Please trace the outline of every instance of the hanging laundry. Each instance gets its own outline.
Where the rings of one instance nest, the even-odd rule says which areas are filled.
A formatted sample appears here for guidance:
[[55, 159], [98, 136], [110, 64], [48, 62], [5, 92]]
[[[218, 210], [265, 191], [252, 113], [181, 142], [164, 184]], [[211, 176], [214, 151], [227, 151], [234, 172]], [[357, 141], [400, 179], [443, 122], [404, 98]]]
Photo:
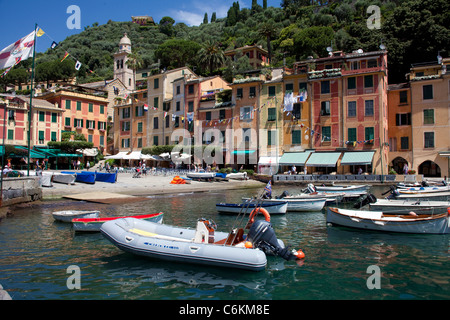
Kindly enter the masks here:
[[294, 101], [293, 94], [292, 92], [287, 94], [286, 94], [284, 98], [284, 111], [293, 111], [293, 107]]

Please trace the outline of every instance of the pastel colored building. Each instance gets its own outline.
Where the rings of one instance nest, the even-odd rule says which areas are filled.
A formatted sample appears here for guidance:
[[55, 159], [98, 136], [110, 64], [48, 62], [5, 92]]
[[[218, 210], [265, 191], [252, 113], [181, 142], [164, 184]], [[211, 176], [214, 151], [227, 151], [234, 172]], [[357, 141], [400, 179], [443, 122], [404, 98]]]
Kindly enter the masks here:
[[269, 58], [268, 51], [262, 48], [262, 46], [256, 45], [246, 46], [234, 49], [225, 51], [224, 54], [229, 57], [233, 60], [235, 60], [239, 57], [245, 55], [249, 58], [249, 62], [253, 68], [258, 69], [265, 66], [269, 65]]

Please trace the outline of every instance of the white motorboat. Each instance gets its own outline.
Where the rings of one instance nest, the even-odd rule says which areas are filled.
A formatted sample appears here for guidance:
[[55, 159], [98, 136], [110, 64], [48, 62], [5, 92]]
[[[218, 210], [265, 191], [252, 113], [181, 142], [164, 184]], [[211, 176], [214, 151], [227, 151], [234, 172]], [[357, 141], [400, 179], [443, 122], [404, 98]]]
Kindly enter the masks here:
[[246, 180], [248, 179], [247, 174], [247, 172], [238, 172], [234, 173], [231, 173], [227, 174], [226, 178], [232, 179], [235, 180]]
[[287, 211], [309, 212], [314, 211], [321, 211], [325, 205], [327, 199], [323, 198], [295, 198], [285, 197], [282, 199], [264, 199], [260, 200], [247, 198], [243, 198], [244, 201], [249, 201], [252, 203], [257, 203], [255, 202], [266, 204], [274, 203], [282, 201], [287, 201]]
[[420, 200], [405, 200], [383, 199], [376, 199], [376, 202], [369, 204], [369, 209], [373, 211], [382, 211], [385, 213], [391, 213], [406, 214], [411, 211], [417, 214], [433, 214], [444, 210], [450, 207], [450, 201], [432, 201], [424, 199]]
[[250, 214], [252, 210], [256, 208], [256, 207], [260, 207], [266, 209], [268, 213], [273, 215], [278, 214], [285, 214], [287, 210], [288, 204], [286, 201], [282, 200], [274, 201], [276, 202], [261, 203], [261, 200], [253, 202], [251, 201], [239, 204], [231, 203], [220, 203], [216, 204], [216, 208], [219, 213], [230, 214], [237, 214], [241, 213]]
[[187, 178], [189, 178], [193, 180], [213, 180], [215, 176], [215, 173], [213, 172], [190, 172], [186, 174]]
[[328, 224], [360, 229], [388, 232], [392, 232], [422, 234], [448, 234], [450, 229], [449, 224], [449, 213], [444, 211], [443, 213], [434, 215], [417, 215], [413, 214], [401, 215], [386, 214], [380, 211], [369, 211], [351, 210], [327, 207], [327, 213], [326, 220]]
[[323, 186], [317, 186], [319, 185], [315, 186], [314, 187], [317, 192], [321, 192], [334, 193], [334, 192], [341, 193], [361, 193], [366, 192], [370, 189], [370, 185], [343, 185]]

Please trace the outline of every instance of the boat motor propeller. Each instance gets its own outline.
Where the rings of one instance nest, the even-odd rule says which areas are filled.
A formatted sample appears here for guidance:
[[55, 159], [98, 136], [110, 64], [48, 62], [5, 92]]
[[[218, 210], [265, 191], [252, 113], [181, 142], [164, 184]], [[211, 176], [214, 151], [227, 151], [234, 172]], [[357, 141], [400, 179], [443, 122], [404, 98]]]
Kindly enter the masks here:
[[291, 250], [288, 245], [286, 248], [281, 246], [276, 236], [273, 228], [270, 222], [263, 220], [256, 220], [252, 225], [248, 233], [247, 240], [251, 242], [255, 248], [259, 248], [267, 254], [277, 255], [286, 260], [291, 260], [302, 259], [306, 256], [304, 254], [301, 250]]

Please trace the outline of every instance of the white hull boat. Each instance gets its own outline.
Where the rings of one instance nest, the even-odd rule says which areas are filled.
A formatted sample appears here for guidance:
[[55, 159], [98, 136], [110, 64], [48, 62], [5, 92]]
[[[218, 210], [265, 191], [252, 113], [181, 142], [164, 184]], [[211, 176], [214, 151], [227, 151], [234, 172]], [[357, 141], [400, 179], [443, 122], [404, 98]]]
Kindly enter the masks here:
[[422, 187], [402, 188], [398, 188], [397, 190], [399, 194], [424, 194], [433, 193], [446, 192], [450, 192], [450, 186], [431, 186], [429, 187]]
[[68, 184], [75, 184], [76, 176], [76, 174], [67, 174], [54, 172], [53, 175], [53, 182], [57, 183]]
[[269, 221], [255, 220], [244, 240], [243, 229], [236, 229], [229, 233], [215, 231], [215, 224], [208, 220], [202, 219], [198, 220], [196, 229], [184, 228], [161, 224], [130, 218], [124, 219], [118, 219], [104, 223], [101, 228], [102, 234], [117, 247], [126, 252], [155, 259], [181, 263], [189, 263], [230, 268], [235, 268], [256, 271], [260, 271], [265, 269], [267, 262], [266, 254], [273, 253], [288, 260], [302, 259], [302, 255], [285, 247], [282, 241], [277, 239]]
[[329, 224], [352, 228], [377, 231], [390, 232], [421, 234], [448, 234], [450, 229], [449, 224], [449, 215], [447, 212], [435, 215], [391, 215], [378, 211], [369, 211], [349, 210], [337, 208], [332, 208], [328, 207], [327, 212], [326, 221]]
[[189, 178], [193, 180], [210, 180], [214, 179], [215, 175], [215, 173], [211, 172], [190, 172], [186, 174], [187, 178]]
[[288, 206], [287, 202], [283, 200], [279, 200], [275, 202], [260, 203], [262, 202], [251, 202], [239, 204], [229, 203], [222, 203], [216, 204], [216, 208], [219, 213], [228, 214], [237, 214], [241, 213], [250, 214], [252, 210], [258, 207], [264, 208], [268, 213], [272, 215], [281, 214], [285, 214], [287, 210]]
[[340, 186], [336, 185], [334, 186], [314, 186], [317, 192], [324, 192], [331, 193], [335, 192], [340, 193], [361, 193], [366, 192], [370, 189], [370, 185], [356, 185]]
[[433, 214], [444, 211], [448, 208], [450, 208], [450, 201], [441, 201], [419, 200], [401, 200], [381, 199], [377, 199], [376, 203], [370, 203], [368, 208], [372, 211], [381, 211], [385, 213], [391, 213], [406, 214], [412, 211], [413, 212], [420, 215], [425, 214]]
[[243, 198], [244, 201], [249, 201], [252, 203], [260, 203], [267, 204], [274, 203], [282, 201], [287, 201], [287, 211], [306, 212], [317, 211], [321, 211], [325, 205], [327, 199], [323, 198], [288, 198], [286, 197], [282, 199], [266, 199], [260, 200], [247, 198]]
[[446, 192], [445, 191], [439, 192], [417, 193], [399, 193], [398, 190], [394, 190], [392, 196], [391, 194], [388, 198], [403, 200], [420, 200], [422, 199], [434, 201], [450, 201], [450, 191]]
[[246, 180], [247, 178], [247, 172], [239, 172], [235, 173], [231, 173], [227, 174], [226, 178], [236, 180]]
[[66, 211], [57, 211], [52, 213], [53, 218], [58, 221], [67, 222], [72, 222], [72, 219], [81, 218], [98, 218], [99, 214], [99, 211], [94, 210], [94, 211], [90, 210], [90, 211], [64, 210]]

